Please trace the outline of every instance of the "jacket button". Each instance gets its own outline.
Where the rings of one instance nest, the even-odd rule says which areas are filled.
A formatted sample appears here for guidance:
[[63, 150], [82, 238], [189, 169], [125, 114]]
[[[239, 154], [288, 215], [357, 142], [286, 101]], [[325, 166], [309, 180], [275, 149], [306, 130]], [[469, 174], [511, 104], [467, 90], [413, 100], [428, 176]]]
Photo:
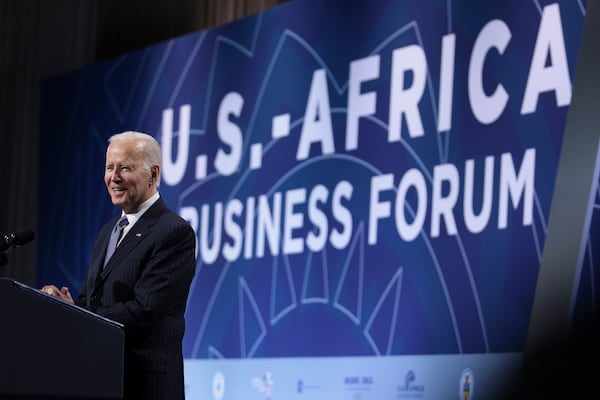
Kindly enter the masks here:
[[89, 299], [93, 302], [98, 298], [96, 297], [98, 296], [94, 295]]

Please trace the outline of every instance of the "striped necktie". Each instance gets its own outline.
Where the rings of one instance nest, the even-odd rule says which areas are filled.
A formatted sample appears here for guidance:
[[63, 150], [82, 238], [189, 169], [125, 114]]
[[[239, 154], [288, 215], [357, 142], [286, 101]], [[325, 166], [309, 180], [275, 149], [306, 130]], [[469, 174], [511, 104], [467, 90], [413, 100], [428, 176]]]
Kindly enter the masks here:
[[115, 225], [112, 231], [109, 241], [105, 258], [104, 267], [113, 254], [118, 244], [118, 243], [122, 236], [125, 228], [129, 224], [128, 220], [126, 216], [122, 216]]

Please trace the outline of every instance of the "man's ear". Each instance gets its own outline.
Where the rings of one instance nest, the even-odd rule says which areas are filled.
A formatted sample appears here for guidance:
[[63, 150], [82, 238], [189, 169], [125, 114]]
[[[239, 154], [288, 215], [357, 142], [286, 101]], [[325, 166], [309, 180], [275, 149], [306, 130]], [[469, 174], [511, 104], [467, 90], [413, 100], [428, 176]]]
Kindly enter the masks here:
[[154, 166], [150, 168], [151, 172], [151, 177], [149, 183], [152, 184], [155, 182], [156, 182], [159, 172], [159, 168], [158, 166]]

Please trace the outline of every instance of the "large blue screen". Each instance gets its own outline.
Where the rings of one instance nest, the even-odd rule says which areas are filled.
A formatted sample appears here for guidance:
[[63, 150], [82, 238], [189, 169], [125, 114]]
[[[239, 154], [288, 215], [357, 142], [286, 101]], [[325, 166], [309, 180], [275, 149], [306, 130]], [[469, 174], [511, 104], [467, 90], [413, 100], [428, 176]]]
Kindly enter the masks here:
[[496, 368], [512, 368], [524, 349], [551, 204], [585, 12], [584, 2], [570, 1], [298, 0], [236, 22], [170, 40], [44, 82], [42, 113], [39, 232], [39, 282], [56, 282], [76, 289], [83, 277], [96, 231], [115, 212], [102, 182], [105, 145], [110, 135], [127, 130], [140, 130], [154, 135], [163, 146], [161, 197], [193, 226], [197, 235], [197, 270], [189, 295], [184, 346], [189, 397], [240, 398], [290, 398], [312, 390], [311, 398], [398, 398], [403, 397], [438, 398], [450, 389], [459, 396], [472, 378], [489, 391], [500, 374]]

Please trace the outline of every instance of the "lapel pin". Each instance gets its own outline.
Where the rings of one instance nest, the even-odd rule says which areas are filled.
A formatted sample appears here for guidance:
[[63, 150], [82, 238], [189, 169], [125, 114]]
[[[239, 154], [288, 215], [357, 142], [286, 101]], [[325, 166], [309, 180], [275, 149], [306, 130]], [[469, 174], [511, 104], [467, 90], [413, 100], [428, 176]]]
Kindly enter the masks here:
[[135, 236], [139, 238], [140, 237], [143, 235], [140, 233], [136, 233]]

